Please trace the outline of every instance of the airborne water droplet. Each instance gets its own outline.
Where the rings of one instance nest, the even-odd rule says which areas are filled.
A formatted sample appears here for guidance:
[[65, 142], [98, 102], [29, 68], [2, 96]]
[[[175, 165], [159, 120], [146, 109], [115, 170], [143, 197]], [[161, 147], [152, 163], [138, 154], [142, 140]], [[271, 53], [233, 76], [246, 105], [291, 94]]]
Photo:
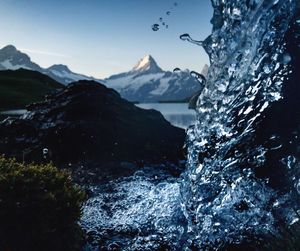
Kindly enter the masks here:
[[282, 55], [281, 62], [286, 65], [289, 64], [292, 58], [291, 57], [288, 53], [285, 53]]
[[202, 46], [203, 45], [203, 41], [198, 41], [191, 38], [189, 34], [185, 33], [185, 34], [180, 35], [180, 39], [183, 41], [187, 41], [191, 43], [195, 44], [199, 46]]
[[185, 33], [185, 34], [180, 35], [180, 39], [184, 41], [188, 41], [192, 39], [191, 38], [189, 34]]
[[182, 72], [181, 71], [181, 69], [177, 67], [175, 68], [174, 68], [173, 72], [176, 73]]
[[153, 32], [154, 31], [158, 31], [159, 29], [159, 24], [153, 24], [152, 27]]

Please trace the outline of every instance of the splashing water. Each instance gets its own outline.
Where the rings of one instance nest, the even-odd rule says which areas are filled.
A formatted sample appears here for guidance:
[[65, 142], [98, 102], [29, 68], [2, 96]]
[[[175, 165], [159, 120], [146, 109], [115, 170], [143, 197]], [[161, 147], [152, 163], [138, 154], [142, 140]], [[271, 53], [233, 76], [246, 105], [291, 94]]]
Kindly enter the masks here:
[[[229, 245], [239, 245], [251, 239], [277, 234], [280, 227], [292, 225], [299, 221], [300, 209], [300, 187], [299, 124], [295, 125], [296, 131], [288, 130], [279, 123], [278, 128], [275, 123], [268, 123], [280, 110], [276, 105], [284, 106], [283, 84], [293, 78], [292, 65], [299, 54], [300, 26], [295, 18], [299, 11], [298, 0], [212, 0], [214, 10], [212, 34], [203, 42], [194, 40], [186, 33], [179, 38], [204, 47], [210, 58], [211, 65], [206, 80], [194, 73], [205, 85], [197, 101], [197, 122], [187, 130], [187, 138], [185, 146], [188, 152], [186, 169], [179, 179], [160, 169], [154, 168], [141, 171], [130, 177], [120, 179], [94, 189], [95, 196], [88, 201], [84, 210], [82, 223], [99, 246], [117, 245], [124, 250], [222, 250]], [[296, 45], [291, 51], [289, 43]], [[176, 68], [174, 72], [181, 71]]]
[[[254, 171], [264, 165], [268, 148], [255, 143], [255, 133], [263, 113], [271, 104], [281, 98], [281, 87], [290, 72], [288, 64], [291, 56], [284, 54], [285, 46], [283, 38], [293, 17], [296, 7], [296, 1], [238, 1], [212, 1], [215, 10], [212, 22], [214, 26], [212, 34], [204, 41], [203, 46], [209, 55], [211, 63], [205, 87], [199, 97], [197, 107], [197, 123], [188, 129], [188, 138], [186, 144], [188, 151], [188, 163], [187, 170], [183, 175], [183, 180], [181, 189], [184, 211], [189, 223], [189, 232], [192, 237], [193, 245], [199, 248], [210, 246], [221, 247], [221, 243], [239, 243], [249, 235], [262, 235], [276, 232], [275, 223], [280, 216], [282, 221], [292, 222], [286, 216], [297, 218], [293, 208], [286, 209], [282, 216], [277, 210], [274, 220], [274, 211], [270, 206], [273, 200], [280, 200], [283, 204], [287, 199], [287, 193], [279, 198], [276, 191], [268, 184], [268, 179], [258, 179]], [[284, 64], [278, 59], [283, 55]], [[295, 203], [295, 208], [299, 210], [299, 204]]]
[[90, 248], [87, 250], [96, 250], [99, 245], [101, 250], [110, 246], [117, 246], [129, 251], [140, 250], [163, 250], [167, 247], [179, 246], [180, 238], [185, 231], [186, 221], [181, 209], [180, 202], [180, 185], [177, 178], [172, 177], [163, 166], [159, 167], [155, 167], [149, 167], [139, 171], [130, 177], [121, 178], [100, 186], [92, 188], [93, 193], [97, 195], [89, 199], [85, 206], [83, 217], [81, 223], [83, 228], [88, 230], [88, 235], [95, 241], [90, 243]]

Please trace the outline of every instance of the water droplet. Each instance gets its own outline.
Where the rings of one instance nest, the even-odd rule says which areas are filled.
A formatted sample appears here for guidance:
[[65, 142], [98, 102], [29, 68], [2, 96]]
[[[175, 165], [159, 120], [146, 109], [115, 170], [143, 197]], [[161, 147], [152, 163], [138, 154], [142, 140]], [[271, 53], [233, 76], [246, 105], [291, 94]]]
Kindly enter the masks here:
[[180, 35], [180, 39], [184, 41], [189, 41], [191, 38], [189, 34], [185, 33], [185, 34]]
[[162, 22], [163, 20], [162, 16], [161, 18], [160, 16], [159, 21]]
[[165, 23], [165, 22], [163, 22], [162, 24], [164, 27]]
[[199, 83], [204, 84], [206, 82], [206, 78], [201, 74], [197, 72], [193, 71], [192, 72], [191, 70], [190, 75], [196, 79]]
[[172, 72], [177, 73], [181, 72], [181, 69], [177, 67], [172, 70], [174, 71]]
[[270, 67], [266, 65], [266, 66], [263, 67], [263, 71], [267, 74], [271, 73], [271, 71]]
[[170, 15], [171, 13], [172, 12], [168, 11], [167, 10], [166, 15]]
[[300, 194], [300, 179], [299, 179], [297, 184], [296, 185], [297, 192]]
[[288, 53], [285, 53], [282, 55], [281, 62], [286, 65], [289, 64], [292, 58], [291, 57]]
[[47, 148], [45, 148], [42, 150], [43, 156], [43, 158], [46, 159], [49, 151]]
[[174, 6], [178, 6], [178, 3], [176, 2], [174, 2]]
[[158, 31], [159, 29], [159, 24], [153, 24], [152, 27], [153, 32], [154, 31]]
[[48, 154], [48, 149], [46, 148], [43, 149], [43, 154], [46, 155], [44, 154]]
[[201, 46], [203, 45], [203, 41], [198, 41], [191, 38], [189, 34], [185, 33], [185, 34], [180, 35], [180, 39], [183, 41], [187, 41], [194, 44]]

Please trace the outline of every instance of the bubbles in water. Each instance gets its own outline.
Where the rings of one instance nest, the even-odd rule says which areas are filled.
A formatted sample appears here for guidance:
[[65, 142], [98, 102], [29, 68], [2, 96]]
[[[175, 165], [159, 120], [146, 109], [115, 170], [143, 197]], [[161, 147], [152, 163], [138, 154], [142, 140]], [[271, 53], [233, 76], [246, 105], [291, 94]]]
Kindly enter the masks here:
[[271, 73], [271, 70], [269, 66], [267, 65], [266, 64], [263, 68], [263, 71], [267, 74]]
[[162, 16], [161, 18], [160, 16], [159, 21], [162, 22], [163, 20]]
[[172, 12], [168, 11], [167, 10], [166, 15], [170, 15], [171, 13]]
[[162, 25], [165, 26], [165, 22], [163, 22]]
[[[112, 245], [108, 242], [116, 241], [119, 237], [123, 238], [122, 247], [115, 250], [157, 250], [154, 245], [159, 241], [158, 234], [162, 233], [168, 242], [172, 242], [178, 240], [184, 231], [183, 225], [178, 222], [178, 218], [184, 220], [180, 206], [180, 186], [176, 179], [172, 177], [165, 171], [163, 167], [148, 167], [143, 170], [137, 171], [133, 176], [121, 178], [110, 182], [103, 186], [92, 188], [92, 190], [95, 195], [86, 202], [83, 212], [83, 216], [80, 223], [83, 228], [87, 229], [91, 232], [91, 236], [96, 242], [105, 238], [109, 232], [108, 241], [105, 246]], [[138, 242], [137, 238], [146, 243], [152, 235], [154, 243], [147, 244], [149, 248], [142, 248], [146, 245]], [[136, 244], [139, 248], [137, 249], [133, 248]], [[178, 243], [172, 243], [175, 247]], [[134, 238], [136, 236], [140, 237]]]
[[241, 19], [241, 10], [238, 8], [234, 8], [233, 7], [232, 11], [231, 15], [232, 13], [232, 18], [237, 20]]
[[154, 31], [158, 31], [159, 29], [159, 24], [153, 24], [152, 27], [153, 32]]

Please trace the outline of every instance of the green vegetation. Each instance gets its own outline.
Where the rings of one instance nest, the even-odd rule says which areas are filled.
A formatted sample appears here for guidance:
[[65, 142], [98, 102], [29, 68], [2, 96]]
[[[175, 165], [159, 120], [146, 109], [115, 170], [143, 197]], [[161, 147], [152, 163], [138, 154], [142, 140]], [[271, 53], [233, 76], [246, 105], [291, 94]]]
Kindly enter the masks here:
[[5, 71], [0, 71], [0, 111], [12, 109], [23, 109], [29, 104], [34, 102], [41, 101], [45, 95], [52, 92], [57, 89], [61, 88], [64, 86], [47, 76], [38, 72], [21, 69], [14, 71], [9, 70]]
[[79, 250], [82, 233], [77, 223], [80, 218], [82, 204], [85, 198], [84, 192], [77, 186], [73, 184], [69, 174], [65, 171], [59, 171], [50, 164], [43, 165], [27, 164], [18, 163], [12, 159], [6, 159], [0, 155], [0, 250], [9, 251], [23, 251], [27, 250], [34, 251], [68, 251]]

